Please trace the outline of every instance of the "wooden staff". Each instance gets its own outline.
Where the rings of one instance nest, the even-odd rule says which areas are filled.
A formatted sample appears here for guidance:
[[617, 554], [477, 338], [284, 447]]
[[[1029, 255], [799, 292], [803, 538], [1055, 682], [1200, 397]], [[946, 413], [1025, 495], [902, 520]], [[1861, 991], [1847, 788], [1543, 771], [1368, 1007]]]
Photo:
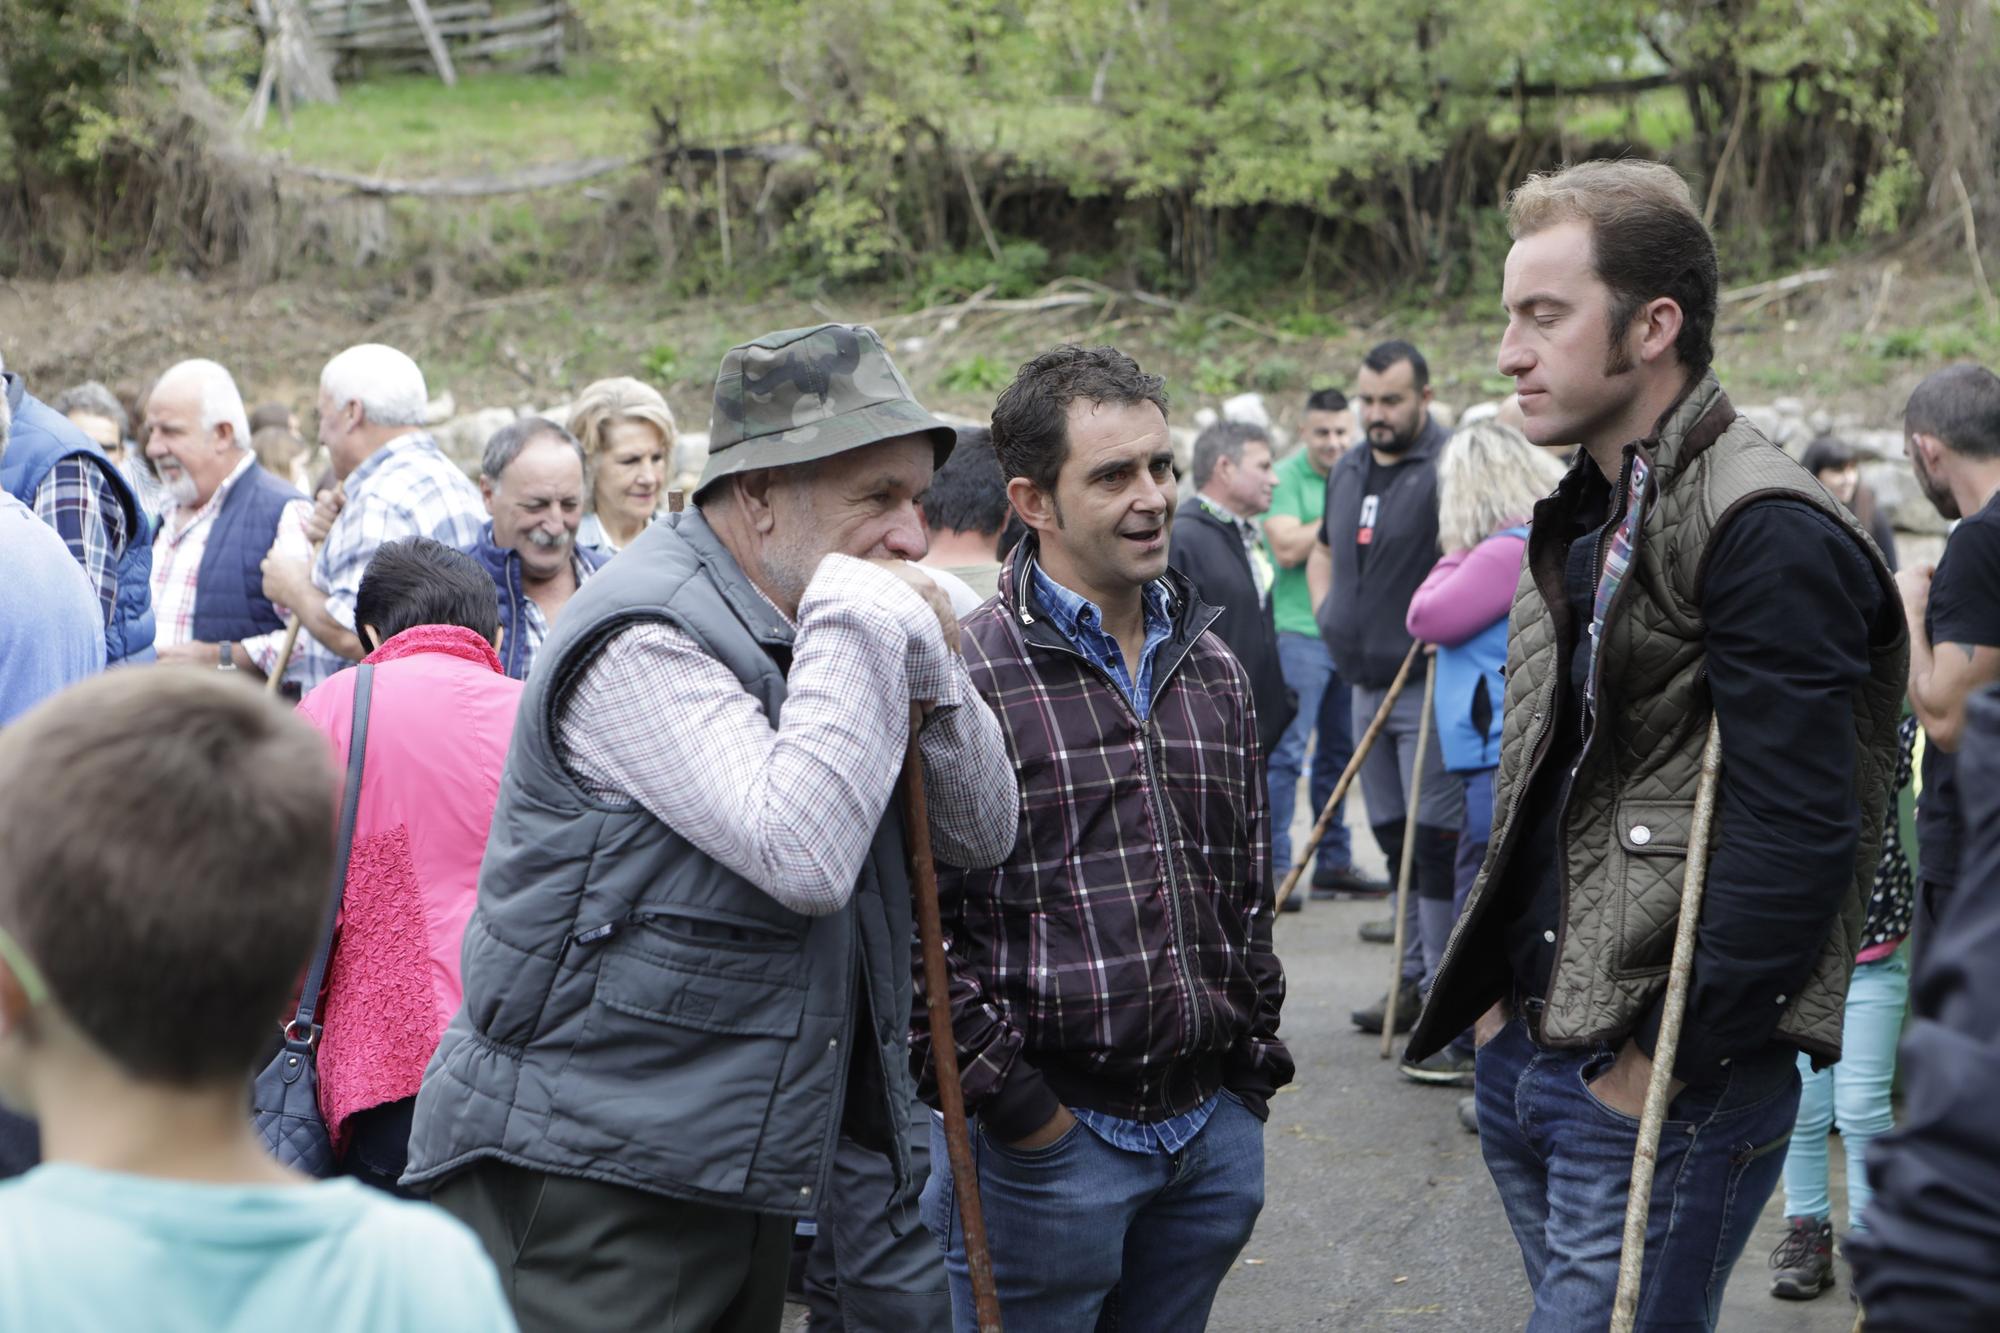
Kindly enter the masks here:
[[1721, 764], [1720, 722], [1712, 717], [1701, 759], [1676, 933], [1661, 1020], [1634, 1155], [1611, 1329], [1612, 1333], [1631, 1333], [1636, 1321], [1652, 1189], [1673, 1067], [1685, 1009], [1709, 857], [1709, 845]]
[[952, 1027], [936, 873], [931, 848], [919, 732], [922, 721], [921, 707], [913, 703], [902, 779], [906, 846], [911, 869], [923, 962], [931, 1049], [953, 1182], [964, 1234], [971, 1289], [979, 1333], [1001, 1333], [1001, 1316], [983, 1218]]
[[[1436, 655], [1427, 656], [1425, 688], [1415, 761], [1411, 778], [1405, 818], [1393, 922], [1394, 932], [1391, 982], [1388, 989], [1379, 1057], [1390, 1058], [1396, 1027], [1395, 1017], [1400, 997], [1403, 957], [1406, 941], [1406, 922], [1424, 770], [1429, 743], [1435, 688]], [[1422, 645], [1413, 644], [1413, 652]]]
[[[1356, 777], [1364, 760], [1384, 727], [1392, 709], [1403, 688], [1422, 644], [1413, 643], [1362, 738], [1355, 748], [1346, 767], [1312, 828], [1306, 848], [1281, 885], [1275, 897], [1274, 910], [1281, 909], [1314, 858], [1321, 840], [1336, 811]], [[1289, 830], [1272, 829], [1272, 838], [1289, 837]]]
[[[298, 612], [294, 610], [288, 617], [285, 635], [278, 658], [265, 683], [266, 692], [274, 696], [280, 693], [284, 676], [294, 652], [300, 634], [302, 621]], [[309, 578], [311, 565], [316, 561], [324, 542], [323, 540], [312, 543], [308, 560]]]

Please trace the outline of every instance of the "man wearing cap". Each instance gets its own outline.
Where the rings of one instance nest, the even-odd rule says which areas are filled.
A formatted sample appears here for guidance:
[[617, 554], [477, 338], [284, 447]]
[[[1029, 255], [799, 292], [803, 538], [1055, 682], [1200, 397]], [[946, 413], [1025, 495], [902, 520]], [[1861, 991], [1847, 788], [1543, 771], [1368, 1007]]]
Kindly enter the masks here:
[[464, 951], [465, 1002], [440, 1043], [417, 1103], [406, 1178], [474, 1228], [497, 1261], [522, 1328], [777, 1329], [794, 1220], [819, 1208], [840, 1136], [886, 1154], [899, 1183], [907, 1177], [912, 914], [896, 783], [917, 706], [934, 849], [955, 864], [991, 866], [1012, 850], [1018, 795], [996, 720], [974, 690], [956, 650], [956, 621], [934, 584], [907, 564], [926, 552], [918, 501], [954, 435], [917, 404], [872, 330], [831, 324], [768, 335], [728, 352], [716, 382], [709, 460], [689, 511], [660, 521], [576, 594], [543, 646], [521, 707]]

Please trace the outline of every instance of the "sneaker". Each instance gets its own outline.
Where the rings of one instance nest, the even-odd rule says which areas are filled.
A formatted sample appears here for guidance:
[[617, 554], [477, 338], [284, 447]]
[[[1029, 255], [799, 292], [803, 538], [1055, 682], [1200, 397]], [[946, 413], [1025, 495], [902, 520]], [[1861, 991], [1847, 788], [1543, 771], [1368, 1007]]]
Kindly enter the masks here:
[[1833, 1256], [1833, 1235], [1830, 1220], [1826, 1218], [1788, 1217], [1788, 1235], [1771, 1253], [1769, 1264], [1774, 1271], [1770, 1293], [1781, 1300], [1808, 1300], [1816, 1298], [1835, 1284]]
[[[1414, 1025], [1422, 1006], [1415, 982], [1410, 982], [1399, 988], [1394, 1031], [1398, 1033], [1408, 1032]], [[1388, 1000], [1386, 995], [1371, 1008], [1351, 1012], [1351, 1020], [1361, 1032], [1379, 1035], [1383, 1030]]]
[[1474, 1063], [1472, 1056], [1448, 1046], [1419, 1061], [1404, 1060], [1400, 1066], [1402, 1073], [1414, 1082], [1439, 1086], [1469, 1087], [1472, 1082]]
[[1476, 1135], [1479, 1129], [1478, 1122], [1476, 1097], [1467, 1096], [1460, 1099], [1458, 1105], [1458, 1118], [1463, 1128], [1468, 1132]]
[[1350, 864], [1346, 867], [1334, 868], [1316, 866], [1311, 877], [1313, 896], [1323, 898], [1379, 898], [1388, 894], [1393, 887], [1386, 881], [1368, 878]]
[[1394, 925], [1391, 919], [1365, 921], [1358, 929], [1358, 936], [1362, 942], [1374, 944], [1394, 944]]

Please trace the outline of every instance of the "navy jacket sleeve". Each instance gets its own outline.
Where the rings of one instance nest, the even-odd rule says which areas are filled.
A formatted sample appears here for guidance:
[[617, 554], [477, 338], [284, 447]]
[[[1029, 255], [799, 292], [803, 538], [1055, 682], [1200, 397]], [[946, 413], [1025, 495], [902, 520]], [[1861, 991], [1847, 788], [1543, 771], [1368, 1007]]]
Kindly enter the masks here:
[[[1868, 675], [1871, 628], [1885, 611], [1886, 595], [1861, 549], [1834, 520], [1802, 502], [1769, 499], [1746, 507], [1711, 540], [1701, 597], [1708, 633], [1708, 672], [1723, 748], [1716, 831], [1675, 1075], [1690, 1083], [1712, 1082], [1725, 1072], [1724, 1060], [1765, 1046], [1790, 1000], [1806, 980], [1853, 879], [1860, 813], [1855, 784], [1854, 693]], [[1634, 1035], [1642, 1050], [1653, 1051], [1663, 1001], [1656, 1002]]]
[[1913, 989], [1914, 1018], [1900, 1051], [1905, 1100], [1899, 1126], [1870, 1146], [1867, 1169], [1875, 1194], [1865, 1216], [1867, 1230], [1853, 1231], [1846, 1242], [1870, 1333], [2000, 1328], [2000, 1108], [2000, 893], [2000, 687], [1974, 695], [1968, 706], [1960, 769], [1968, 838], [1958, 893], [1952, 895], [1924, 951]]

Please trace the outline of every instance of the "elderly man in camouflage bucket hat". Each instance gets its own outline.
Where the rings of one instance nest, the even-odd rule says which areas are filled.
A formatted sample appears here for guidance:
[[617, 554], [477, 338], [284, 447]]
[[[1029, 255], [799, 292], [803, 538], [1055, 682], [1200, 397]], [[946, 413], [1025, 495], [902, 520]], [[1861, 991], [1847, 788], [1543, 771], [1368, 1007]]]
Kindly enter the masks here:
[[655, 524], [576, 594], [544, 646], [524, 693], [464, 951], [465, 1000], [424, 1076], [405, 1178], [475, 1228], [500, 1268], [522, 1329], [777, 1329], [794, 1219], [819, 1209], [841, 1136], [888, 1156], [897, 1185], [907, 1185], [912, 918], [900, 816], [892, 798], [916, 702], [937, 854], [989, 866], [1012, 850], [1018, 794], [995, 719], [970, 685], [943, 597], [908, 563], [927, 549], [917, 502], [954, 436], [914, 401], [873, 330], [832, 324], [768, 335], [730, 350], [716, 382], [711, 458], [691, 510]]

